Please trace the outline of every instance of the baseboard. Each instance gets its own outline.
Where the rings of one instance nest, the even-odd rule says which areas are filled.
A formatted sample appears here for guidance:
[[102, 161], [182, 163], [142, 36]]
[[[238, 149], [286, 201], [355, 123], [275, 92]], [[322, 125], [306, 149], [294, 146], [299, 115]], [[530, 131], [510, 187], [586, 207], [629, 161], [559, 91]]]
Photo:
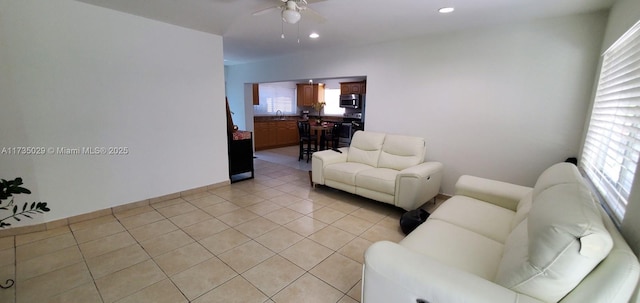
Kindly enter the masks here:
[[219, 188], [230, 184], [230, 181], [227, 181], [187, 190], [179, 192], [152, 198], [140, 201], [133, 202], [87, 213], [70, 217], [42, 223], [30, 225], [9, 228], [0, 230], [0, 238], [3, 237], [13, 236], [36, 232], [44, 231], [67, 226], [84, 221], [89, 220], [108, 215], [113, 215], [116, 213], [131, 209], [146, 206], [165, 201], [188, 196]]

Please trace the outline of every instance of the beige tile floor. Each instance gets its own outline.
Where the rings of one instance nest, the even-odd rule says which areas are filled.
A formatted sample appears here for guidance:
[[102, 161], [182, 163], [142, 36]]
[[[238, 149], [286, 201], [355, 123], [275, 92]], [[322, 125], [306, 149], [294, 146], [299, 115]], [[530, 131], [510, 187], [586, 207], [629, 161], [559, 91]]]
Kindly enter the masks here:
[[332, 302], [347, 303], [360, 301], [363, 252], [373, 242], [381, 240], [400, 241], [403, 237], [397, 222], [403, 210], [324, 187], [310, 188], [307, 171], [263, 160], [256, 158], [256, 177], [211, 191], [141, 207], [43, 232], [0, 238], [0, 283], [13, 278], [16, 284], [8, 289], [0, 289], [0, 302], [137, 302], [226, 302]]

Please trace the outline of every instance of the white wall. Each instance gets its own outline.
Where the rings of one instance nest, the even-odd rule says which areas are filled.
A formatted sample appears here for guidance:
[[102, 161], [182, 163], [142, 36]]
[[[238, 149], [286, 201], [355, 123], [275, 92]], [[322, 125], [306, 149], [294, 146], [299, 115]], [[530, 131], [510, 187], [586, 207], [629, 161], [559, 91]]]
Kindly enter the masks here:
[[[427, 159], [444, 162], [445, 169], [442, 193], [453, 194], [455, 181], [462, 174], [472, 174], [530, 186], [545, 168], [570, 156], [577, 156], [606, 21], [606, 12], [542, 20], [417, 38], [356, 48], [309, 53], [256, 63], [227, 67], [227, 84], [229, 99], [236, 114], [251, 106], [243, 96], [243, 83], [312, 78], [367, 76], [367, 95], [366, 130], [423, 136], [427, 141]], [[253, 127], [249, 109], [244, 114], [247, 121], [235, 123], [249, 129]]]
[[224, 92], [224, 73], [221, 37], [154, 21], [70, 0], [41, 1], [37, 0], [0, 1], [0, 147], [23, 146], [68, 147], [127, 147], [130, 154], [118, 156], [63, 155], [23, 156], [0, 154], [0, 178], [9, 179], [21, 176], [34, 194], [16, 198], [18, 202], [39, 200], [49, 202], [51, 211], [39, 219], [27, 222], [50, 221], [203, 186], [228, 181]]

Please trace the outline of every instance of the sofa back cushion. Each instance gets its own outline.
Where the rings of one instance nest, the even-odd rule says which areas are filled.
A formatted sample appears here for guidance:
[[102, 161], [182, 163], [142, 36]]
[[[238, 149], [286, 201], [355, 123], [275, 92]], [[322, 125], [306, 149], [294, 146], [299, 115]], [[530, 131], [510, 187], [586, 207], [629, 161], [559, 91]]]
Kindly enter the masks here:
[[373, 167], [377, 167], [378, 162], [383, 143], [385, 139], [385, 133], [358, 131], [352, 137], [348, 152], [347, 159], [348, 162], [356, 162], [368, 165]]
[[381, 168], [388, 168], [396, 170], [400, 170], [420, 164], [424, 161], [426, 150], [426, 144], [424, 139], [419, 137], [396, 135], [386, 135], [382, 148], [377, 166]]
[[513, 290], [539, 299], [546, 302], [557, 302], [568, 293], [607, 256], [613, 245], [612, 238], [604, 226], [599, 209], [586, 185], [578, 179], [571, 182], [565, 177], [571, 175], [567, 170], [572, 170], [576, 167], [564, 166], [553, 169], [562, 176], [553, 176], [560, 182], [555, 185], [547, 184], [544, 190], [535, 193], [528, 216], [512, 232], [505, 244], [505, 248], [496, 278], [497, 283]]

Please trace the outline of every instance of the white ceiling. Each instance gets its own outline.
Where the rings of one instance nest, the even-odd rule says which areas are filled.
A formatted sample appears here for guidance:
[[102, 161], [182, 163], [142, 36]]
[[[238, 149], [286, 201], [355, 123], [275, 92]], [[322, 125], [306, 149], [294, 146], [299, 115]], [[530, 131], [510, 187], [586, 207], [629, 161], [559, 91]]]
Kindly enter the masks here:
[[[433, 33], [532, 19], [591, 12], [611, 7], [615, 0], [386, 0], [329, 0], [313, 3], [308, 6], [326, 18], [326, 22], [320, 23], [305, 11], [299, 24], [299, 44], [298, 39], [298, 25], [284, 24], [285, 39], [281, 39], [282, 24], [279, 10], [253, 17], [253, 12], [280, 4], [280, 0], [77, 0], [79, 1], [218, 35], [223, 37], [225, 65], [244, 63], [299, 52], [338, 47], [348, 47], [401, 39]], [[437, 13], [437, 9], [447, 4], [455, 6], [456, 12], [445, 15]], [[307, 37], [312, 32], [317, 32], [321, 37], [314, 40]]]

